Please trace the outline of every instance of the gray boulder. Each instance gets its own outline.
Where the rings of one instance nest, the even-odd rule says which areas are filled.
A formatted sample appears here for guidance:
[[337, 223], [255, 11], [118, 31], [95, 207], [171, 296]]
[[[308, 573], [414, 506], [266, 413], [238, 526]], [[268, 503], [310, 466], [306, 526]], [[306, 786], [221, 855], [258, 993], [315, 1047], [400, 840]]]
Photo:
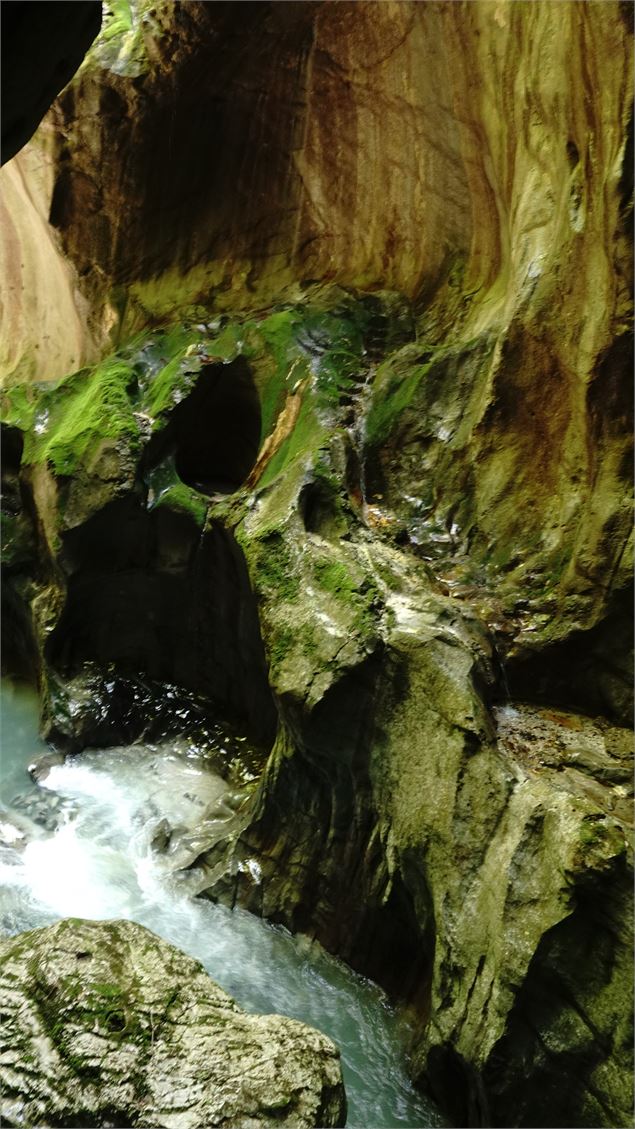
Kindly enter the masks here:
[[338, 1050], [328, 1038], [302, 1023], [275, 1015], [247, 1015], [207, 974], [201, 965], [146, 929], [128, 921], [94, 922], [70, 919], [53, 926], [21, 934], [0, 944], [0, 1081], [2, 1092], [1, 1122], [5, 1127], [118, 1126], [175, 1129], [286, 1127], [343, 1126], [347, 1115]]

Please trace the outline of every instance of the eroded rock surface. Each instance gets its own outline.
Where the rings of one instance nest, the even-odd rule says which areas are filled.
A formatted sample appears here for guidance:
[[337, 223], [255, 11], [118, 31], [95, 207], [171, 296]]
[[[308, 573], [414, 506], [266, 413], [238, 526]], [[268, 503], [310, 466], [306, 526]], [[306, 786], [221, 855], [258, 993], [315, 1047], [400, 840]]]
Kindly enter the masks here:
[[[307, 280], [336, 280], [345, 286], [398, 289], [427, 307], [428, 336], [437, 343], [450, 333], [464, 342], [514, 325], [512, 349], [521, 344], [549, 387], [554, 409], [548, 431], [530, 428], [519, 456], [547, 437], [559, 444], [576, 426], [592, 365], [627, 325], [630, 255], [625, 240], [630, 170], [626, 148], [632, 74], [625, 5], [478, 3], [251, 3], [209, 4], [135, 1], [127, 17], [107, 21], [88, 61], [47, 119], [57, 144], [43, 230], [19, 218], [31, 206], [7, 177], [7, 260], [12, 276], [30, 287], [17, 304], [22, 318], [29, 302], [44, 310], [52, 275], [26, 275], [33, 245], [61, 242], [89, 308], [82, 308], [68, 283], [64, 294], [104, 352], [112, 325], [136, 329], [182, 305], [212, 301], [219, 309], [265, 304]], [[71, 369], [78, 345], [69, 340], [66, 369], [36, 354], [37, 326], [31, 323], [31, 340], [23, 336], [2, 363], [2, 372], [51, 378]], [[532, 399], [519, 371], [514, 382], [516, 399]], [[500, 342], [492, 353], [492, 379], [503, 355]], [[477, 439], [489, 449], [491, 416]], [[42, 165], [40, 140], [35, 138], [33, 163]], [[494, 501], [490, 488], [480, 498], [481, 509]]]
[[[575, 649], [582, 616], [605, 628], [614, 614], [611, 593], [584, 580], [571, 604], [560, 581], [536, 580], [531, 600], [523, 576], [494, 561], [484, 570], [480, 548], [431, 516], [412, 494], [400, 504], [390, 487], [369, 496], [368, 477], [376, 451], [367, 432], [378, 407], [375, 380], [393, 363], [407, 390], [424, 378], [417, 360], [401, 371], [406, 339], [417, 333], [415, 314], [402, 297], [349, 295], [338, 289], [313, 291], [303, 303], [259, 317], [190, 325], [148, 335], [93, 372], [22, 401], [18, 388], [5, 397], [13, 424], [48, 417], [41, 431], [26, 432], [19, 473], [41, 570], [35, 578], [22, 563], [23, 613], [40, 645], [38, 664], [48, 733], [66, 749], [113, 744], [198, 720], [215, 705], [233, 713], [262, 740], [255, 786], [237, 808], [172, 837], [172, 827], [157, 823], [154, 848], [168, 867], [185, 868], [188, 887], [311, 934], [390, 990], [414, 1013], [414, 1068], [459, 1124], [549, 1124], [540, 1078], [571, 1082], [561, 1115], [581, 1125], [610, 1124], [628, 1117], [628, 933], [631, 861], [631, 734], [620, 726], [624, 697], [607, 695], [605, 717], [585, 719], [573, 710], [585, 692], [575, 664], [549, 659], [561, 680], [547, 678], [536, 703], [534, 677], [513, 676], [526, 695], [509, 703], [506, 673], [523, 649], [552, 656], [558, 639]], [[259, 456], [233, 494], [197, 488], [179, 478], [175, 455], [187, 446], [188, 406], [200, 379], [213, 388], [214, 373], [248, 371], [259, 402], [262, 436]], [[596, 934], [599, 948], [568, 968], [561, 937], [582, 938]], [[157, 696], [135, 670], [187, 687]], [[580, 1009], [587, 1035], [559, 1053]], [[513, 1082], [520, 1053], [529, 1057], [525, 1092]], [[587, 672], [602, 677], [602, 650], [586, 653]], [[108, 476], [99, 457], [101, 428], [110, 433]], [[627, 663], [627, 640], [613, 637], [616, 666]], [[552, 1008], [534, 1017], [533, 1002], [552, 992]], [[384, 471], [388, 487], [402, 472], [390, 461]], [[406, 400], [390, 416], [396, 426], [407, 416]], [[529, 562], [537, 552], [529, 537], [522, 550]], [[571, 555], [578, 542], [564, 535]]]
[[[184, 687], [245, 722], [267, 754], [257, 787], [223, 834], [187, 857], [192, 887], [309, 933], [389, 988], [414, 1013], [413, 1066], [461, 1125], [611, 1125], [630, 1121], [630, 967], [632, 642], [629, 615], [632, 543], [631, 472], [632, 22], [624, 4], [500, 3], [139, 4], [140, 20], [103, 42], [49, 118], [50, 236], [78, 273], [97, 341], [116, 326], [117, 355], [52, 387], [30, 387], [21, 344], [6, 366], [20, 382], [5, 395], [5, 419], [25, 437], [10, 477], [23, 506], [7, 591], [42, 687], [47, 730], [68, 747], [122, 742], [128, 722], [143, 733], [143, 701], [130, 712], [122, 680], [140, 673]], [[72, 716], [87, 676], [101, 688]]]
[[201, 965], [142, 927], [129, 922], [94, 923], [72, 919], [1, 943], [3, 1125], [85, 1126], [109, 1124], [186, 1129], [209, 1125], [237, 1129], [277, 1126], [304, 1129], [314, 1126], [342, 1126], [345, 1121], [345, 1102], [338, 1052], [329, 1039], [301, 1023], [284, 1017], [247, 1015], [211, 980]]

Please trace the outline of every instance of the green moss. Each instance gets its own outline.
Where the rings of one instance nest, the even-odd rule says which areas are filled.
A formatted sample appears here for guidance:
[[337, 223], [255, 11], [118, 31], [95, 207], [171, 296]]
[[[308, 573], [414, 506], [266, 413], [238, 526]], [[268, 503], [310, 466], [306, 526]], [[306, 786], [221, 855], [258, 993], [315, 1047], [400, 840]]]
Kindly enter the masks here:
[[379, 367], [373, 387], [371, 405], [365, 422], [365, 438], [368, 446], [375, 446], [383, 442], [389, 437], [394, 425], [404, 411], [410, 406], [430, 368], [431, 362], [413, 363], [398, 356], [391, 358]]
[[40, 386], [30, 383], [17, 384], [4, 389], [0, 394], [0, 408], [3, 422], [16, 427], [27, 433], [33, 430]]
[[315, 408], [309, 396], [304, 396], [298, 417], [291, 432], [267, 464], [260, 480], [261, 487], [267, 485], [292, 463], [301, 458], [306, 458], [317, 453], [327, 440], [328, 430], [318, 417]]
[[303, 316], [298, 332], [298, 340], [302, 347], [312, 358], [312, 368], [316, 375], [316, 389], [320, 406], [327, 407], [338, 403], [342, 395], [351, 391], [355, 381], [367, 367], [365, 359], [365, 332], [369, 323], [369, 314], [363, 303], [347, 297], [333, 308], [321, 309], [309, 306]]
[[312, 660], [316, 660], [319, 655], [319, 648], [314, 635], [311, 631], [303, 631], [300, 640], [302, 653]]
[[149, 0], [109, 0], [103, 6], [103, 22], [99, 33], [87, 54], [82, 69], [96, 65], [130, 77], [135, 77], [147, 71], [149, 64], [147, 54], [145, 38], [157, 26], [152, 18], [155, 5]]
[[314, 573], [317, 582], [322, 589], [342, 598], [349, 598], [357, 592], [357, 585], [344, 565], [340, 561], [320, 560], [315, 563]]
[[121, 37], [132, 30], [132, 6], [129, 0], [109, 0], [109, 2], [103, 5], [104, 11], [104, 18], [99, 37], [106, 41]]
[[230, 322], [215, 335], [207, 333], [203, 327], [199, 328], [186, 324], [180, 324], [156, 333], [140, 352], [141, 364], [148, 370], [141, 380], [144, 410], [154, 419], [158, 419], [175, 406], [193, 387], [202, 368], [211, 361], [231, 361], [243, 352], [248, 355], [246, 344], [246, 333], [250, 325]]
[[183, 319], [200, 317], [201, 303], [222, 280], [225, 265], [215, 262], [200, 264], [183, 274], [176, 266], [153, 278], [141, 281], [133, 281], [128, 288], [126, 312], [121, 332], [128, 334], [136, 328], [150, 324], [167, 324], [177, 316]]
[[190, 389], [201, 366], [200, 361], [193, 353], [187, 357], [188, 349], [199, 343], [201, 335], [182, 325], [178, 325], [153, 337], [141, 351], [142, 362], [146, 372], [141, 384], [144, 408], [153, 419], [159, 417], [167, 410], [173, 407]]
[[134, 417], [129, 388], [137, 380], [130, 364], [115, 357], [102, 362], [91, 371], [83, 370], [67, 378], [41, 397], [37, 408], [48, 411], [49, 417], [46, 426], [40, 434], [35, 430], [29, 434], [25, 447], [24, 463], [50, 462], [57, 475], [72, 475], [78, 467], [103, 439], [122, 440], [133, 444], [138, 437], [138, 427]]
[[271, 354], [278, 369], [283, 368], [289, 361], [292, 354], [299, 355], [296, 340], [297, 329], [301, 322], [301, 315], [298, 311], [290, 310], [278, 310], [256, 325], [258, 334]]
[[123, 991], [120, 985], [111, 983], [99, 983], [99, 982], [92, 985], [92, 990], [100, 996], [110, 999], [116, 998], [118, 999], [122, 997]]
[[323, 591], [328, 593], [349, 606], [353, 613], [352, 630], [362, 637], [374, 636], [378, 611], [382, 601], [379, 588], [371, 577], [366, 574], [359, 582], [341, 560], [320, 559], [314, 563], [314, 574], [316, 582]]
[[275, 595], [278, 600], [291, 601], [298, 596], [300, 589], [299, 579], [294, 575], [290, 550], [279, 532], [269, 532], [248, 542], [246, 549], [255, 587], [268, 595]]
[[279, 626], [269, 637], [266, 642], [266, 649], [270, 667], [272, 672], [279, 668], [293, 649], [296, 639], [296, 635], [294, 631], [289, 628]]
[[583, 817], [579, 830], [579, 838], [580, 848], [577, 864], [594, 871], [604, 871], [611, 868], [617, 859], [623, 856], [628, 849], [626, 840], [622, 829], [617, 823], [600, 818], [595, 814]]
[[218, 334], [212, 337], [208, 347], [210, 354], [227, 362], [232, 360], [242, 353], [248, 356], [251, 350], [246, 346], [246, 338], [252, 322], [229, 321]]
[[300, 317], [292, 311], [285, 310], [276, 312], [253, 328], [252, 339], [255, 343], [254, 358], [257, 363], [259, 355], [265, 363], [261, 370], [260, 388], [261, 404], [261, 442], [273, 430], [277, 417], [285, 402], [286, 396], [297, 380], [306, 377], [308, 369], [307, 363], [294, 340]]
[[177, 482], [167, 488], [159, 497], [156, 503], [156, 508], [167, 507], [171, 509], [176, 509], [192, 517], [198, 525], [202, 527], [205, 521], [209, 504], [206, 498], [182, 482]]

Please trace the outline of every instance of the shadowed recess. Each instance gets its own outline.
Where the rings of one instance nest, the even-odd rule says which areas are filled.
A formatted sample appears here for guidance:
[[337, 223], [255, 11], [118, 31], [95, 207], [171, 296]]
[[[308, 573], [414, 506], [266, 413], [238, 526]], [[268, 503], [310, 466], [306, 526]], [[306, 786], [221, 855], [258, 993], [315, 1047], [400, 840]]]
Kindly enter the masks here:
[[150, 455], [150, 462], [154, 465], [173, 452], [176, 471], [184, 483], [206, 494], [235, 492], [245, 480], [257, 459], [261, 429], [261, 414], [259, 398], [250, 369], [242, 357], [229, 364], [213, 364], [203, 368], [194, 389], [174, 410], [169, 424], [161, 436], [160, 444]]
[[0, 6], [2, 41], [2, 141], [1, 164], [6, 163], [27, 143], [55, 98], [76, 72], [88, 48], [99, 31], [102, 14], [102, 5], [92, 0], [78, 0], [54, 3], [13, 0]]

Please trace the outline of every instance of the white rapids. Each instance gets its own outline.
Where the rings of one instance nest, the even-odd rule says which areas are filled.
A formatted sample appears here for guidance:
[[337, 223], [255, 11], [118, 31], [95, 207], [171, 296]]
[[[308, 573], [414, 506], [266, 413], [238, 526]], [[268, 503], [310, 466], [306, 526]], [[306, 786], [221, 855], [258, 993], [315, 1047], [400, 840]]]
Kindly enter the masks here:
[[341, 1049], [351, 1129], [380, 1129], [401, 1126], [418, 1129], [446, 1124], [436, 1109], [412, 1087], [407, 1074], [397, 1020], [381, 990], [324, 952], [316, 943], [271, 925], [242, 910], [231, 910], [192, 895], [151, 844], [164, 817], [187, 830], [217, 803], [226, 783], [202, 767], [200, 756], [190, 756], [183, 742], [85, 752], [51, 768], [39, 786], [31, 781], [25, 766], [48, 751], [37, 736], [37, 699], [32, 692], [3, 681], [1, 721], [0, 832], [0, 930], [5, 936], [71, 916], [95, 919], [126, 918], [142, 924], [202, 962], [212, 977], [247, 1010], [263, 1013], [277, 1012], [303, 1021], [327, 1033]]

